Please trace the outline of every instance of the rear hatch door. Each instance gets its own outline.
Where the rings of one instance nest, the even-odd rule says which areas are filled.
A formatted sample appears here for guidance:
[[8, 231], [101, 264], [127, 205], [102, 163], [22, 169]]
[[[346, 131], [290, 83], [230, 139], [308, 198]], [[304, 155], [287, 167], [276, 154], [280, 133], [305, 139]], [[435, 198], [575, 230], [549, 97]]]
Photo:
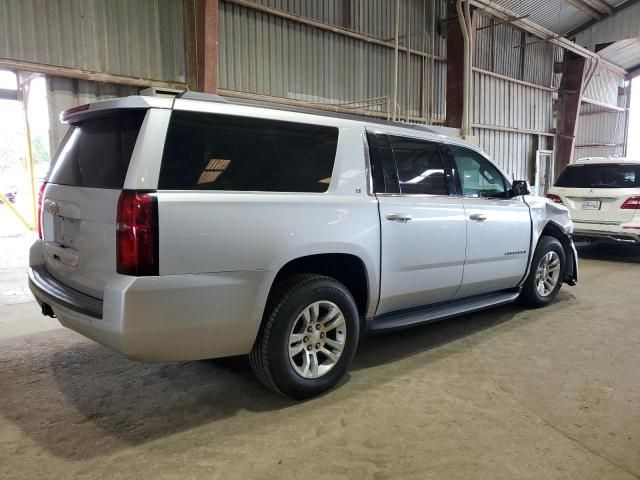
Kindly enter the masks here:
[[567, 167], [557, 180], [554, 192], [561, 196], [566, 206], [571, 209], [572, 219], [577, 222], [595, 223], [613, 225], [629, 222], [634, 218], [635, 210], [621, 208], [625, 201], [634, 196], [640, 195], [640, 164], [634, 163], [607, 163], [605, 164], [578, 164]]
[[72, 124], [57, 152], [42, 200], [42, 230], [44, 246], [44, 257], [48, 271], [61, 282], [77, 290], [97, 298], [102, 298], [104, 287], [116, 275], [116, 243], [115, 239], [117, 202], [123, 187], [130, 160], [146, 111], [142, 109], [103, 110], [98, 115], [83, 119]]

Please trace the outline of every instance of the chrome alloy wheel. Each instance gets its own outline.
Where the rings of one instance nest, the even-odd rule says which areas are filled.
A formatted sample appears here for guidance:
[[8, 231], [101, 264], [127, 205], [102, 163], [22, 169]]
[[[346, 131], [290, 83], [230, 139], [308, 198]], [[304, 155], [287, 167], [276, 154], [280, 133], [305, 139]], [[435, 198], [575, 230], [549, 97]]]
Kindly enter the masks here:
[[538, 294], [543, 297], [548, 296], [555, 288], [559, 280], [560, 272], [560, 256], [554, 251], [548, 251], [541, 259], [536, 271], [535, 283]]
[[345, 348], [346, 336], [346, 324], [344, 316], [339, 307], [332, 302], [323, 300], [312, 303], [303, 309], [296, 319], [289, 334], [288, 349], [290, 362], [296, 372], [305, 379], [314, 379], [322, 376], [329, 372], [338, 362]]

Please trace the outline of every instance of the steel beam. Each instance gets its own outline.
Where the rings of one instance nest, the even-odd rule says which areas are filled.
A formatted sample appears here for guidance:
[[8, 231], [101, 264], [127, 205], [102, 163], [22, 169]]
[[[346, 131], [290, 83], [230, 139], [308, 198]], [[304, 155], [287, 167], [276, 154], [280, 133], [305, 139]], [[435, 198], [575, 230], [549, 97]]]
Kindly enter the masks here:
[[573, 6], [577, 9], [597, 20], [602, 19], [602, 14], [586, 3], [581, 0], [563, 0], [567, 3]]
[[584, 79], [587, 66], [586, 59], [572, 52], [565, 52], [562, 68], [562, 74], [558, 96], [557, 136], [556, 141], [555, 170], [558, 175], [571, 162], [574, 151], [581, 97], [584, 85]]
[[447, 69], [446, 82], [446, 111], [445, 126], [458, 129], [462, 128], [463, 107], [464, 71], [464, 41], [459, 20], [455, 13], [455, 7], [449, 2], [447, 17], [447, 61], [446, 65]]
[[614, 13], [614, 9], [608, 3], [603, 0], [587, 0], [588, 2], [598, 10], [604, 12], [608, 15], [610, 15]]
[[[565, 38], [570, 38], [575, 37], [579, 33], [584, 30], [594, 25], [598, 20], [592, 19], [577, 27], [564, 34]], [[618, 13], [623, 10], [639, 2], [640, 0], [628, 0], [612, 8], [612, 12], [609, 14], [612, 15]]]

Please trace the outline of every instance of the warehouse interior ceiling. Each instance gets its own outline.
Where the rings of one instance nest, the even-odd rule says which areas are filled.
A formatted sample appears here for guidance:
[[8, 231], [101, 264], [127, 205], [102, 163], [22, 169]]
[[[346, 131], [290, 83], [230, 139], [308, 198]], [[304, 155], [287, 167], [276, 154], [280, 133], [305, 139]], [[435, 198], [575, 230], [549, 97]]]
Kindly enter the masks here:
[[633, 70], [638, 67], [640, 67], [640, 37], [636, 37], [614, 42], [597, 52], [600, 56], [611, 63], [627, 70]]
[[519, 17], [525, 17], [529, 20], [559, 35], [563, 36], [589, 22], [601, 20], [614, 13], [616, 8], [635, 0], [549, 0], [542, 1], [536, 0], [494, 0], [492, 3], [512, 11]]

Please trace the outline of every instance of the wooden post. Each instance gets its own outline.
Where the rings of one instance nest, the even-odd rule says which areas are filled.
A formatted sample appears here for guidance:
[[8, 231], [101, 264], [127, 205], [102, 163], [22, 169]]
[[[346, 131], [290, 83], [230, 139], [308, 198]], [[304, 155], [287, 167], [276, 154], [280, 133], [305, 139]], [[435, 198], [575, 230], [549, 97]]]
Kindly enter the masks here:
[[218, 49], [218, 13], [219, 5], [218, 0], [196, 0], [195, 11], [195, 24], [196, 29], [195, 42], [197, 65], [197, 90], [208, 93], [216, 93], [217, 89]]

